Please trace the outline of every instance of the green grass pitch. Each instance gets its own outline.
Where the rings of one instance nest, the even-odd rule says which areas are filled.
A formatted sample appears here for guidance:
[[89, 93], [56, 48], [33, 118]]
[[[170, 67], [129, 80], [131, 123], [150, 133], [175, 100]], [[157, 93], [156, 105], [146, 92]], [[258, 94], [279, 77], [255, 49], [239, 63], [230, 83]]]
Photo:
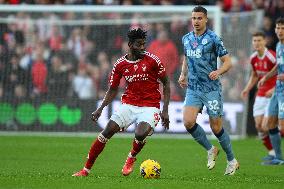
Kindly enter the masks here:
[[[195, 189], [216, 188], [220, 189], [225, 188], [258, 188], [284, 188], [284, 166], [264, 166], [260, 165], [261, 159], [266, 153], [259, 140], [253, 138], [232, 141], [235, 154], [240, 163], [240, 169], [235, 175], [230, 177], [223, 175], [226, 164], [225, 152], [221, 151], [214, 169], [210, 171], [206, 169], [207, 154], [196, 142], [191, 139], [161, 138], [149, 137], [147, 143], [142, 151], [138, 156], [134, 172], [130, 176], [126, 177], [122, 176], [121, 170], [131, 146], [132, 138], [125, 138], [115, 137], [109, 141], [105, 149], [96, 162], [90, 175], [84, 178], [75, 178], [70, 176], [76, 171], [81, 169], [85, 161], [90, 146], [96, 135], [95, 133], [93, 137], [27, 136], [0, 136], [0, 188], [10, 189], [25, 188], [36, 188], [40, 189], [49, 188], [55, 189], [88, 188], [104, 188], [108, 189], [113, 188], [150, 189], [162, 188], [178, 189], [191, 188]], [[139, 166], [142, 161], [149, 158], [157, 160], [161, 165], [162, 169], [161, 178], [154, 180], [149, 180], [141, 178], [139, 174]], [[213, 144], [219, 146], [217, 140], [212, 140]]]

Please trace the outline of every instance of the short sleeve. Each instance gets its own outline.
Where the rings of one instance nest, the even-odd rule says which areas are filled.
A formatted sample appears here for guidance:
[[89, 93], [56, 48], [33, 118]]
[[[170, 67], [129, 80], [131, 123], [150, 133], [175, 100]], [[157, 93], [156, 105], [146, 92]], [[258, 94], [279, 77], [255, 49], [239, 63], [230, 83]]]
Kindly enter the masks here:
[[221, 38], [216, 35], [215, 40], [214, 38], [215, 48], [216, 46], [215, 50], [215, 54], [216, 53], [218, 57], [221, 57], [227, 54], [228, 54], [228, 52], [224, 45], [224, 44]]
[[120, 78], [121, 80], [122, 76], [120, 69], [121, 70], [119, 66], [117, 65], [119, 64], [115, 64], [112, 70], [111, 74], [109, 78], [109, 83], [110, 87], [115, 88], [117, 88], [118, 87], [120, 83]]
[[158, 73], [156, 74], [158, 74], [158, 78], [162, 78], [166, 76], [166, 71], [165, 67], [158, 57], [157, 56], [152, 54], [151, 57], [152, 57], [154, 62], [157, 67], [157, 69], [156, 69]]
[[186, 36], [183, 36], [182, 38], [182, 42], [184, 53], [185, 57], [186, 55], [186, 48], [185, 44]]
[[166, 70], [163, 64], [161, 63], [162, 62], [158, 63], [158, 77], [161, 78], [165, 77], [166, 75]]
[[256, 72], [256, 70], [253, 63], [252, 59], [250, 59], [250, 64], [251, 70], [252, 70]]
[[270, 54], [268, 56], [270, 60], [273, 64], [274, 64], [278, 63], [276, 61], [276, 55], [275, 51], [271, 50], [269, 50]]

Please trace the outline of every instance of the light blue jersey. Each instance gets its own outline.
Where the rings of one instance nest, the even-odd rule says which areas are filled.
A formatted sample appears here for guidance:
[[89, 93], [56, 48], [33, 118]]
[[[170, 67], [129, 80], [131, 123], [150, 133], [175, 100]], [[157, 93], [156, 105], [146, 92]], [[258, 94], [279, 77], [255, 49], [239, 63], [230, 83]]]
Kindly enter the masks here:
[[[276, 91], [271, 98], [269, 103], [268, 110], [268, 116], [278, 116], [279, 119], [284, 119], [284, 82], [279, 80], [277, 80], [276, 83]], [[278, 71], [278, 75], [280, 74], [284, 74], [284, 44], [281, 44], [279, 41], [276, 47], [276, 56], [277, 62], [278, 68], [277, 66]]]
[[191, 32], [183, 36], [182, 41], [184, 48], [185, 56], [187, 57], [188, 71], [188, 86], [184, 103], [186, 107], [187, 106], [192, 106], [197, 107], [201, 109], [205, 105], [208, 113], [210, 117], [218, 117], [223, 115], [223, 109], [222, 88], [219, 79], [215, 80], [211, 80], [208, 75], [213, 71], [217, 70], [217, 58], [229, 54], [223, 44], [222, 40], [212, 31], [207, 29], [203, 35], [199, 36], [195, 36], [194, 32]]
[[211, 80], [209, 77], [209, 73], [213, 71], [217, 70], [217, 58], [228, 54], [228, 52], [224, 46], [222, 40], [211, 30], [207, 29], [203, 35], [199, 36], [195, 36], [193, 31], [183, 36], [182, 41], [184, 48], [185, 55], [187, 58], [187, 62], [189, 70], [189, 76], [188, 81], [189, 85], [189, 89], [197, 91], [205, 92], [207, 93], [211, 91], [221, 90], [221, 85], [219, 80]]
[[[278, 41], [276, 48], [276, 56], [278, 68], [278, 75], [283, 74], [284, 74], [284, 44], [282, 44], [279, 42]], [[284, 91], [284, 82], [279, 80], [277, 80], [276, 83], [276, 89], [277, 93], [283, 93]]]

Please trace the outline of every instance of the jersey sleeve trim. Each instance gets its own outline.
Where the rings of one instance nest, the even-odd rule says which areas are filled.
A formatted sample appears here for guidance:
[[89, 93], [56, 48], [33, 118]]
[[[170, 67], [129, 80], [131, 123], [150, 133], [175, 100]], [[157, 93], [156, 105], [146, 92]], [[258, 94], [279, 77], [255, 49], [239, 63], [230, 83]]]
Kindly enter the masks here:
[[267, 50], [267, 56], [270, 61], [274, 64], [276, 64], [276, 59], [274, 54], [269, 50], [268, 52]]
[[114, 75], [117, 70], [117, 66], [126, 59], [125, 58], [124, 56], [122, 57], [116, 61], [116, 62], [113, 67], [110, 78], [109, 82], [111, 87], [114, 87], [116, 86], [113, 86], [114, 76]]
[[147, 55], [153, 59], [154, 59], [157, 64], [159, 68], [158, 74], [160, 75], [164, 72], [166, 72], [165, 68], [158, 57], [155, 55], [148, 52], [146, 52], [146, 56]]

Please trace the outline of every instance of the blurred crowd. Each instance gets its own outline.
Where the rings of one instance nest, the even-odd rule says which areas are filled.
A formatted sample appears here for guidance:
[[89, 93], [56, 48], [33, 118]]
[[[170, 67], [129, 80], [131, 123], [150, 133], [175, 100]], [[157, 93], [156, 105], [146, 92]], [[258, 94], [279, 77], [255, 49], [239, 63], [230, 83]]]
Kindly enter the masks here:
[[227, 12], [229, 11], [236, 12], [243, 11], [247, 11], [255, 9], [266, 9], [270, 13], [274, 14], [277, 9], [281, 10], [283, 3], [281, 0], [0, 0], [0, 4], [59, 4], [92, 5], [217, 5], [221, 6], [223, 10]]
[[[10, 100], [18, 100], [34, 98], [54, 98], [61, 99], [70, 97], [84, 100], [93, 99], [102, 99], [108, 87], [108, 77], [116, 60], [127, 53], [128, 49], [126, 34], [129, 28], [140, 26], [148, 31], [147, 51], [157, 55], [166, 66], [171, 82], [171, 100], [183, 101], [184, 91], [178, 85], [177, 81], [179, 76], [183, 52], [181, 37], [192, 29], [189, 21], [185, 21], [174, 15], [169, 22], [144, 24], [137, 21], [146, 15], [136, 13], [131, 18], [131, 24], [98, 25], [86, 24], [51, 24], [73, 20], [92, 20], [94, 17], [93, 13], [83, 13], [79, 14], [68, 12], [62, 14], [48, 13], [41, 13], [33, 14], [21, 12], [10, 14], [0, 12], [0, 17], [7, 18], [9, 22], [0, 22], [0, 99]], [[227, 12], [237, 12], [258, 9], [265, 9], [265, 15], [261, 28], [266, 34], [269, 48], [275, 49], [276, 39], [274, 32], [274, 22], [276, 18], [284, 15], [284, 0], [272, 0], [268, 1], [262, 0], [226, 0], [222, 1], [208, 0], [134, 0], [67, 0], [63, 1], [31, 0], [0, 0], [1, 3], [16, 4], [24, 3], [29, 4], [38, 4], [63, 3], [67, 4], [142, 5], [183, 5], [187, 4], [220, 5]], [[225, 100], [238, 101], [240, 92], [244, 86], [244, 69], [251, 51], [250, 46], [245, 49], [241, 46], [236, 48], [237, 43], [230, 41], [236, 33], [248, 32], [248, 30], [232, 23], [237, 22], [236, 17], [231, 17], [227, 20], [230, 24], [222, 30], [224, 41], [230, 52], [232, 51], [234, 67], [229, 76], [222, 78], [225, 96]], [[107, 19], [118, 20], [122, 19], [124, 15], [113, 13], [98, 15]], [[125, 85], [122, 81], [121, 88]]]

